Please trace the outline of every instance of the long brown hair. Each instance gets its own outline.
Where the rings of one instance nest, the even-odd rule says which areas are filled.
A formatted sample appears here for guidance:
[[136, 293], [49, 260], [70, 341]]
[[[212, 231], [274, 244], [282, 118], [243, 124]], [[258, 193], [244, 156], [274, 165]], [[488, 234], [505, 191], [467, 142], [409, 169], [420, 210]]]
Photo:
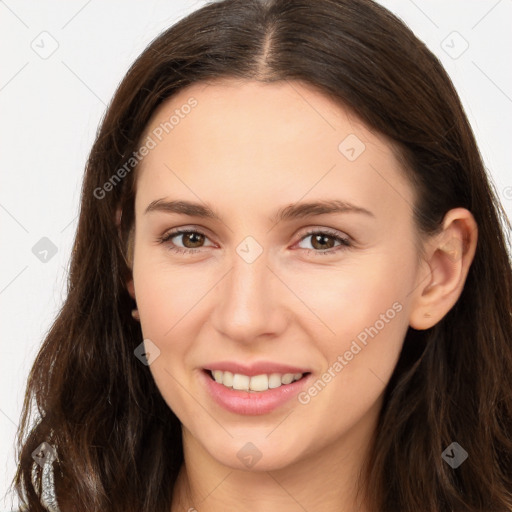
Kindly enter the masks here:
[[[41, 468], [33, 463], [32, 452], [44, 441], [56, 448], [58, 458], [53, 464], [57, 499], [62, 511], [170, 511], [174, 483], [183, 460], [180, 422], [161, 397], [148, 369], [133, 354], [142, 339], [140, 325], [130, 317], [134, 304], [125, 286], [130, 274], [126, 251], [126, 241], [134, 222], [135, 167], [125, 166], [141, 143], [140, 139], [152, 114], [162, 102], [191, 83], [224, 77], [265, 81], [298, 80], [311, 84], [343, 105], [395, 145], [418, 198], [414, 210], [418, 233], [435, 233], [448, 209], [461, 206], [471, 211], [480, 229], [476, 254], [459, 301], [437, 325], [425, 331], [408, 330], [399, 362], [387, 387], [372, 454], [362, 475], [372, 512], [512, 511], [512, 272], [504, 234], [511, 226], [489, 181], [471, 129], [453, 85], [437, 58], [390, 12], [370, 0], [229, 0], [213, 2], [189, 15], [156, 38], [132, 65], [108, 108], [88, 160], [83, 183], [80, 217], [71, 259], [67, 298], [40, 350], [29, 377], [18, 438], [19, 464], [14, 483], [21, 500], [34, 511], [41, 510]], [[464, 463], [453, 470], [440, 455], [455, 440], [470, 454]], [[121, 237], [116, 226], [117, 207], [122, 207]], [[125, 165], [121, 180], [112, 178]]]

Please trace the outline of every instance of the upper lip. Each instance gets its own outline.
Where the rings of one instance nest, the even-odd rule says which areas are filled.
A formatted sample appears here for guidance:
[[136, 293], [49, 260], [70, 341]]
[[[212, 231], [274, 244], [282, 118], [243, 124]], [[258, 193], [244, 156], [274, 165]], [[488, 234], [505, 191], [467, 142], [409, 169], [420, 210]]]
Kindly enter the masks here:
[[262, 361], [249, 364], [245, 364], [233, 361], [221, 361], [209, 364], [205, 366], [205, 369], [210, 370], [215, 370], [228, 371], [234, 374], [240, 374], [248, 376], [254, 376], [264, 374], [270, 374], [274, 373], [285, 374], [289, 373], [293, 374], [300, 373], [309, 373], [308, 369], [290, 366], [285, 364]]

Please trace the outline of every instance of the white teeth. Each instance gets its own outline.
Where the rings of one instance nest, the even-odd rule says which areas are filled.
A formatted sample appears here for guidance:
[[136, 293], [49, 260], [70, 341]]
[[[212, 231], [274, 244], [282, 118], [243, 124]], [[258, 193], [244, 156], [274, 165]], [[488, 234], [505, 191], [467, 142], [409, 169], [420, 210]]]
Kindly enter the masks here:
[[268, 383], [268, 386], [270, 389], [279, 387], [282, 385], [281, 378], [281, 374], [278, 374], [274, 373], [270, 375]]
[[282, 379], [282, 384], [290, 384], [294, 379], [294, 374], [292, 374], [288, 373], [288, 374], [283, 375], [281, 381]]
[[211, 373], [216, 382], [225, 386], [236, 390], [260, 392], [286, 385], [302, 378], [303, 374], [299, 373], [294, 374], [290, 373], [285, 374], [273, 373], [269, 375], [265, 374], [250, 377], [242, 374], [234, 374], [228, 371], [214, 370]]
[[233, 385], [233, 381], [234, 377], [232, 373], [227, 371], [225, 372], [220, 371], [221, 375], [222, 373], [222, 378], [220, 382], [221, 383], [228, 387], [232, 387]]
[[239, 390], [243, 390], [248, 391], [249, 389], [250, 381], [250, 377], [245, 375], [238, 374], [234, 374], [233, 379], [232, 385], [233, 389]]
[[250, 379], [250, 390], [255, 391], [264, 391], [268, 389], [268, 385], [269, 379], [267, 375], [265, 374], [261, 374], [263, 375], [253, 376]]

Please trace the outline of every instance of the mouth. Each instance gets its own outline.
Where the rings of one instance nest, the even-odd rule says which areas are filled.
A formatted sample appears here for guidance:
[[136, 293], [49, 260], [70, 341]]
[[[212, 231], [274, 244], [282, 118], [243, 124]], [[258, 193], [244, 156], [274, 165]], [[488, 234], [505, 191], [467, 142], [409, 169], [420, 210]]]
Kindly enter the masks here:
[[[217, 369], [203, 369], [199, 372], [200, 380], [207, 394], [217, 405], [232, 413], [251, 416], [269, 414], [288, 403], [309, 385], [314, 377], [311, 372], [297, 373], [274, 373], [266, 374], [251, 370], [247, 372], [255, 374], [250, 376], [242, 373], [235, 373], [219, 369], [216, 363]], [[289, 366], [282, 369], [291, 369]]]
[[230, 390], [248, 393], [263, 393], [273, 389], [283, 388], [308, 377], [311, 372], [299, 373], [278, 373], [262, 374], [250, 376], [238, 373], [233, 373], [228, 371], [204, 369], [203, 372], [213, 381]]

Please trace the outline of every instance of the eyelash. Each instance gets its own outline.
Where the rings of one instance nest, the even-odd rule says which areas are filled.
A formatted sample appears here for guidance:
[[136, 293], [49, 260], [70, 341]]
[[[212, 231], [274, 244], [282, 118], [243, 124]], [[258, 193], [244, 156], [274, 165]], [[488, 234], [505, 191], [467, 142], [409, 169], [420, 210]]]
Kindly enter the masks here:
[[[332, 248], [327, 250], [303, 249], [308, 254], [313, 253], [315, 256], [320, 255], [329, 255], [352, 246], [350, 239], [339, 236], [336, 232], [327, 229], [321, 230], [311, 230], [304, 234], [302, 236], [298, 242], [299, 243], [309, 236], [318, 234], [323, 235], [328, 235], [341, 243], [336, 248]], [[200, 234], [207, 238], [206, 234], [198, 230], [184, 230], [180, 229], [178, 230], [172, 231], [165, 234], [157, 239], [159, 243], [164, 244], [176, 236], [184, 234]], [[172, 246], [167, 249], [177, 254], [193, 254], [199, 252], [201, 248], [194, 249]]]

